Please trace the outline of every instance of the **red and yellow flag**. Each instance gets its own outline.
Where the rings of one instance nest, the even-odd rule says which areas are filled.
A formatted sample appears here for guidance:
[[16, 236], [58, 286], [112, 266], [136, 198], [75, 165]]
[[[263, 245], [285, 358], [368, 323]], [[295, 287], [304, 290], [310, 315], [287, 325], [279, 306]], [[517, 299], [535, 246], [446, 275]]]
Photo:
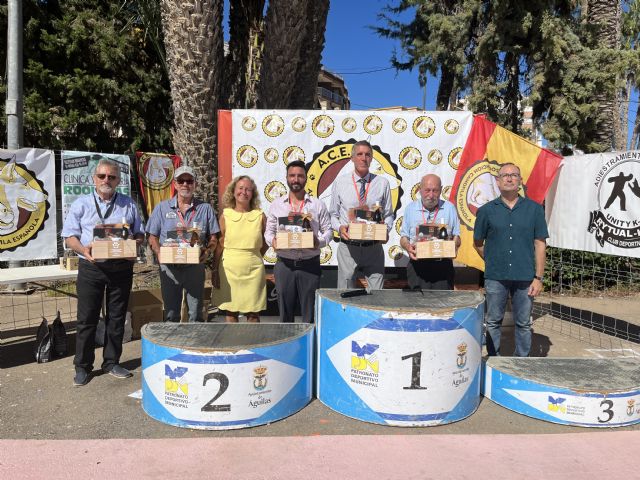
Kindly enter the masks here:
[[476, 115], [474, 120], [471, 131], [464, 148], [449, 198], [455, 204], [461, 223], [461, 245], [456, 260], [484, 271], [484, 263], [473, 247], [473, 229], [478, 208], [484, 204], [500, 195], [495, 179], [502, 164], [513, 163], [520, 168], [523, 185], [522, 194], [541, 204], [562, 161], [562, 156], [541, 147], [487, 120], [484, 115]]
[[151, 213], [157, 204], [172, 197], [174, 193], [173, 178], [174, 170], [181, 165], [181, 158], [177, 155], [158, 153], [136, 152], [136, 165], [140, 183], [140, 190], [144, 199], [147, 217], [151, 215]]

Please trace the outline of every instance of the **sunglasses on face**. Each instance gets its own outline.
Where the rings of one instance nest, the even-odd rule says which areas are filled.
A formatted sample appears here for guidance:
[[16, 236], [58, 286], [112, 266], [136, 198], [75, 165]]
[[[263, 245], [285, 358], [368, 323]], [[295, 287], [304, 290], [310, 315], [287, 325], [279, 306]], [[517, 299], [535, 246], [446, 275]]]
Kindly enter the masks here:
[[182, 178], [184, 179], [175, 179], [176, 183], [179, 184], [184, 184], [191, 185], [194, 183], [194, 179], [186, 179]]
[[96, 173], [95, 175], [98, 179], [103, 180], [108, 177], [108, 180], [111, 181], [116, 180], [118, 177], [115, 175], [109, 175], [102, 173]]

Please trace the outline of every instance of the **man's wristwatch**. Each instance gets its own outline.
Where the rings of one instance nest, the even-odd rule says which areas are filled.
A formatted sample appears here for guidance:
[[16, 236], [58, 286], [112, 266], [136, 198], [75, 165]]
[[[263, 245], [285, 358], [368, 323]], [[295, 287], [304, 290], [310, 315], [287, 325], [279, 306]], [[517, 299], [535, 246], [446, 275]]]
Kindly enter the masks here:
[[542, 276], [534, 275], [534, 278], [540, 281], [541, 282], [542, 282], [544, 277]]

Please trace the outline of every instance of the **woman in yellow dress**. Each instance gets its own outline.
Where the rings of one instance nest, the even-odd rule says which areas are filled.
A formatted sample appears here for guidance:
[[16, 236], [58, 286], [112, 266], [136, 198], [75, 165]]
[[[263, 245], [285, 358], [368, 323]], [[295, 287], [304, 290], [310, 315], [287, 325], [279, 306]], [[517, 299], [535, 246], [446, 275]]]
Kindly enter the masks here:
[[255, 182], [249, 176], [240, 176], [233, 179], [226, 189], [221, 202], [224, 209], [219, 219], [220, 237], [215, 253], [213, 276], [213, 287], [220, 289], [214, 291], [214, 298], [220, 310], [226, 310], [226, 322], [238, 322], [238, 313], [245, 313], [249, 322], [259, 322], [259, 312], [266, 309], [266, 290], [265, 271], [262, 256], [268, 248], [264, 240], [266, 217], [260, 208], [260, 201]]

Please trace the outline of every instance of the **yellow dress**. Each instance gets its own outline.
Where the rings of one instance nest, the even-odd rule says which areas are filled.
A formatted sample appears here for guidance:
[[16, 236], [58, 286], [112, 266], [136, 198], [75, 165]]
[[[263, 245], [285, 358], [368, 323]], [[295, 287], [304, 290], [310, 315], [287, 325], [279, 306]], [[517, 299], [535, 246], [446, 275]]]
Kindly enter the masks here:
[[263, 243], [262, 222], [263, 211], [259, 209], [244, 213], [236, 211], [227, 207], [223, 212], [225, 223], [224, 250], [219, 268], [220, 282], [220, 289], [214, 292], [214, 297], [219, 309], [234, 312], [259, 312], [266, 309], [266, 291], [265, 270], [260, 250]]

